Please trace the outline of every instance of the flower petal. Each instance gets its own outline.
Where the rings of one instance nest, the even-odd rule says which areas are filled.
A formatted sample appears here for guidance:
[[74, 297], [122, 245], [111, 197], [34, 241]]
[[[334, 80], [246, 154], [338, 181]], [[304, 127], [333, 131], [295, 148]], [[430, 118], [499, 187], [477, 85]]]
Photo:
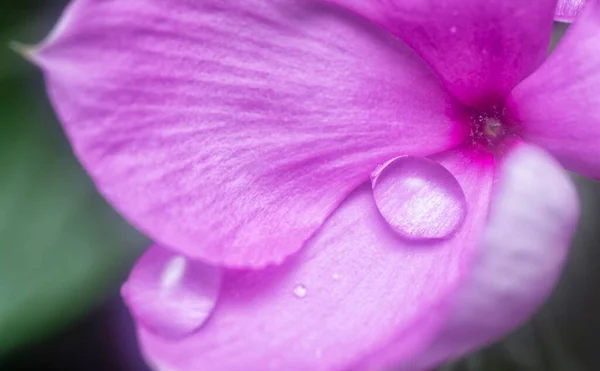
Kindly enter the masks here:
[[336, 210], [306, 247], [283, 265], [258, 271], [230, 271], [225, 274], [218, 304], [210, 319], [199, 332], [188, 338], [173, 342], [154, 335], [140, 328], [140, 339], [149, 362], [180, 371], [195, 370], [247, 370], [251, 371], [278, 370], [334, 370], [345, 369], [391, 340], [402, 342], [404, 347], [397, 352], [407, 357], [428, 342], [437, 328], [439, 318], [445, 314], [443, 300], [453, 291], [460, 279], [469, 268], [476, 241], [485, 221], [489, 193], [493, 176], [493, 162], [488, 158], [475, 166], [470, 153], [458, 151], [446, 155], [440, 160], [458, 179], [470, 202], [470, 211], [462, 228], [453, 239], [433, 242], [429, 245], [413, 244], [398, 237], [381, 218], [367, 183], [361, 186]]
[[498, 185], [494, 192], [489, 223], [486, 228], [480, 256], [464, 286], [459, 289], [453, 300], [451, 315], [431, 346], [413, 363], [407, 365], [406, 370], [428, 370], [439, 363], [458, 356], [501, 337], [530, 317], [551, 291], [562, 269], [578, 219], [579, 204], [574, 186], [566, 173], [548, 154], [532, 146], [521, 144], [514, 148], [501, 166]]
[[174, 338], [185, 336], [197, 330], [209, 317], [216, 303], [219, 294], [222, 276], [220, 268], [204, 264], [200, 262], [187, 259], [159, 246], [155, 245], [149, 248], [139, 260], [122, 290], [123, 297], [139, 323], [149, 330], [165, 337]]
[[540, 65], [547, 55], [552, 29], [556, 0], [408, 0], [365, 1], [361, 0], [329, 0], [345, 5], [382, 25], [410, 45], [437, 71], [448, 88], [462, 101], [473, 106], [500, 104], [511, 89]]
[[546, 149], [552, 154], [568, 169], [600, 180], [600, 2], [594, 1], [586, 6], [579, 18], [570, 28], [561, 42], [545, 64], [512, 92], [507, 104], [510, 113], [522, 126], [522, 134], [524, 138]]
[[576, 17], [579, 12], [585, 3], [585, 0], [558, 0], [558, 3], [555, 15], [555, 20], [565, 22], [572, 22]]
[[362, 184], [377, 165], [400, 154], [429, 155], [457, 145], [468, 134], [458, 118], [460, 107], [426, 65], [401, 42], [356, 15], [334, 5], [292, 0], [206, 0], [202, 2], [153, 0], [104, 1], [78, 0], [71, 5], [59, 27], [32, 57], [45, 70], [49, 92], [75, 150], [103, 194], [138, 227], [160, 243], [211, 263], [235, 266], [261, 266], [282, 261], [284, 257], [298, 250], [338, 205], [357, 185]]

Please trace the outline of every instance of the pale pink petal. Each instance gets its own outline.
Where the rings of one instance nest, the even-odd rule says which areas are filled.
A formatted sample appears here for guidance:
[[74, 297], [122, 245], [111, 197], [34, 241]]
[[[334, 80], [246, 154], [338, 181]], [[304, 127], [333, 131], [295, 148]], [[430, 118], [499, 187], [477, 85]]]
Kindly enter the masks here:
[[212, 263], [247, 267], [279, 262], [300, 248], [336, 207], [355, 187], [367, 180], [374, 167], [399, 154], [428, 155], [456, 146], [468, 134], [458, 118], [462, 114], [454, 99], [425, 64], [396, 38], [352, 13], [335, 5], [296, 0], [212, 0], [196, 1], [174, 0], [76, 0], [67, 11], [59, 27], [32, 57], [46, 73], [50, 95], [77, 154], [103, 194], [135, 225], [159, 243]]
[[376, 1], [354, 0], [330, 0], [353, 9], [380, 24], [398, 36], [417, 51], [439, 74], [446, 85], [461, 101], [478, 108], [487, 108], [500, 103], [513, 87], [537, 68], [546, 57], [550, 42], [556, 0], [396, 0]]
[[558, 0], [558, 2], [555, 16], [555, 20], [565, 22], [571, 22], [574, 20], [586, 1], [587, 0]]
[[176, 338], [187, 335], [199, 329], [209, 317], [216, 303], [220, 291], [221, 279], [221, 269], [188, 259], [156, 245], [149, 248], [139, 260], [122, 289], [122, 296], [136, 319], [137, 323], [149, 330], [163, 337]]
[[[468, 205], [468, 211], [466, 222], [468, 224], [471, 217], [479, 218], [483, 229], [488, 220], [489, 194], [491, 190], [492, 174], [487, 172], [491, 171], [493, 159], [487, 152], [479, 152], [475, 150], [466, 150], [458, 157], [453, 150], [433, 157], [432, 159], [444, 165], [456, 178], [465, 192]], [[370, 370], [393, 369], [403, 361], [407, 361], [404, 352], [406, 345], [406, 339], [402, 337], [397, 337], [363, 359], [351, 369], [357, 371]], [[474, 254], [478, 253], [480, 246], [481, 232], [473, 230], [470, 238], [477, 243], [469, 247], [475, 249]], [[480, 191], [485, 192], [486, 197], [474, 197], [469, 190], [475, 190], [480, 187]], [[478, 213], [477, 217], [471, 214]], [[445, 316], [442, 321], [446, 320]]]
[[376, 171], [372, 178], [373, 195], [379, 210], [383, 217], [398, 233], [407, 238], [414, 240], [444, 238], [451, 236], [460, 227], [467, 213], [467, 203], [463, 190], [454, 176], [444, 167], [434, 160], [420, 157], [408, 156], [401, 156], [390, 161]]
[[180, 371], [198, 371], [336, 370], [345, 369], [392, 340], [404, 343], [395, 355], [408, 357], [429, 342], [445, 312], [444, 302], [471, 266], [472, 255], [485, 220], [494, 170], [490, 157], [478, 157], [467, 151], [457, 151], [440, 158], [442, 164], [456, 176], [469, 200], [469, 213], [461, 229], [453, 239], [414, 245], [397, 236], [382, 219], [372, 196], [369, 183], [359, 187], [336, 211], [304, 249], [283, 265], [256, 271], [230, 271], [225, 274], [218, 304], [211, 317], [200, 331], [190, 337], [173, 342], [140, 329], [140, 340], [149, 363]]
[[577, 21], [570, 28], [561, 42], [545, 64], [512, 92], [507, 103], [509, 113], [522, 127], [522, 137], [546, 149], [552, 154], [568, 169], [586, 176], [600, 179], [600, 2], [593, 0], [584, 10]]
[[405, 364], [402, 370], [411, 371], [428, 370], [440, 363], [498, 339], [528, 319], [548, 296], [561, 272], [576, 225], [579, 213], [579, 205], [575, 189], [567, 174], [548, 154], [532, 146], [521, 144], [512, 150], [499, 169], [499, 181], [494, 192], [489, 222], [486, 228], [479, 258], [474, 262], [474, 268], [467, 280], [452, 299], [451, 315], [431, 346], [412, 363]]

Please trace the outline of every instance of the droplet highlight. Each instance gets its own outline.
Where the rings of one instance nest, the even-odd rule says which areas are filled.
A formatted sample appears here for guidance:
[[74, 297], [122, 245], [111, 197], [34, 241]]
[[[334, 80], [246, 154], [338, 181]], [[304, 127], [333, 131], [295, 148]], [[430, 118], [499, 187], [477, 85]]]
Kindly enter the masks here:
[[186, 259], [182, 256], [177, 256], [170, 259], [166, 265], [162, 273], [160, 285], [163, 290], [168, 290], [172, 288], [178, 284], [181, 280], [185, 272], [186, 264]]
[[376, 170], [372, 177], [373, 194], [379, 212], [394, 230], [403, 237], [412, 240], [443, 239], [452, 236], [462, 224], [467, 212], [467, 203], [463, 190], [454, 176], [444, 167], [431, 159], [411, 156], [401, 156], [390, 161]]
[[307, 291], [308, 291], [305, 285], [299, 284], [294, 287], [293, 292], [294, 296], [298, 297], [299, 298], [303, 298], [307, 295]]
[[184, 337], [196, 331], [206, 322], [213, 310], [217, 301], [221, 284], [221, 269], [201, 262], [190, 260], [167, 249], [155, 245], [149, 248], [136, 264], [122, 290], [122, 296], [139, 324], [157, 335], [168, 338], [179, 338]]

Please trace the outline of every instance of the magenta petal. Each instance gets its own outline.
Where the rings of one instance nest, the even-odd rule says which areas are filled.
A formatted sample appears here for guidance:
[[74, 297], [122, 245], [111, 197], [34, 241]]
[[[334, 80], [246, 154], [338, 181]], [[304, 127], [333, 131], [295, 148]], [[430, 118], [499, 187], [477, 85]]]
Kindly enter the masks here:
[[347, 6], [375, 21], [397, 35], [413, 48], [438, 72], [448, 88], [462, 101], [471, 105], [491, 104], [501, 102], [511, 89], [539, 66], [546, 57], [550, 41], [556, 0], [399, 0], [377, 1], [351, 0], [329, 0]]
[[489, 222], [486, 228], [480, 255], [465, 285], [458, 290], [453, 302], [451, 314], [446, 324], [429, 349], [423, 352], [416, 362], [403, 369], [409, 371], [428, 370], [439, 363], [455, 357], [495, 340], [512, 330], [531, 316], [548, 295], [560, 274], [577, 222], [579, 211], [579, 204], [574, 186], [565, 172], [548, 154], [532, 146], [521, 144], [512, 150], [501, 166], [492, 204]]
[[566, 35], [545, 64], [512, 92], [507, 104], [509, 111], [522, 126], [522, 134], [524, 138], [546, 149], [552, 154], [568, 169], [586, 176], [600, 179], [600, 2], [594, 1], [586, 6], [577, 21], [571, 26]]
[[156, 336], [141, 328], [140, 337], [144, 352], [151, 363], [180, 371], [295, 370], [338, 370], [348, 368], [390, 341], [404, 344], [394, 355], [398, 357], [408, 357], [429, 342], [445, 312], [443, 303], [470, 266], [477, 238], [485, 222], [489, 192], [494, 172], [492, 160], [474, 163], [469, 153], [458, 151], [444, 155], [440, 160], [457, 178], [468, 197], [470, 211], [461, 229], [452, 240], [436, 241], [425, 249], [399, 238], [381, 218], [368, 184], [361, 186], [336, 210], [306, 247], [283, 265], [256, 271], [230, 271], [225, 275], [218, 305], [202, 329], [190, 337], [174, 342]]
[[403, 154], [428, 155], [458, 145], [468, 133], [456, 118], [459, 114], [455, 100], [417, 55], [386, 32], [346, 10], [333, 5], [291, 0], [207, 0], [203, 1], [165, 0], [90, 1], [78, 0], [71, 5], [58, 28], [33, 57], [46, 73], [50, 95], [78, 156], [102, 192], [126, 217], [159, 243], [211, 263], [247, 267], [279, 262], [299, 249], [346, 196], [366, 180], [373, 169], [390, 158]]
[[410, 156], [403, 156], [390, 161], [377, 171], [372, 178], [374, 199], [381, 214], [396, 231], [406, 238], [418, 240], [425, 239], [445, 238], [452, 235], [461, 225], [467, 213], [467, 203], [464, 193], [455, 177], [448, 170], [438, 163], [430, 159]]
[[[441, 164], [452, 173], [465, 193], [468, 204], [468, 212], [465, 221], [455, 237], [440, 246], [452, 246], [462, 238], [466, 238], [463, 243], [467, 245], [469, 257], [469, 266], [466, 270], [464, 266], [459, 274], [461, 275], [459, 285], [464, 280], [472, 268], [473, 260], [479, 250], [479, 244], [487, 218], [494, 171], [494, 158], [488, 153], [479, 152], [468, 149], [463, 149], [458, 151], [450, 151], [433, 157], [433, 159]], [[406, 346], [406, 338], [400, 337], [393, 338], [384, 346], [364, 358], [353, 370], [372, 370], [391, 369], [404, 362], [409, 362], [408, 357], [403, 353]], [[452, 295], [448, 298], [452, 301]], [[416, 326], [421, 325], [417, 322]]]
[[219, 294], [221, 282], [221, 269], [185, 258], [159, 246], [152, 246], [139, 260], [122, 290], [123, 298], [135, 317], [138, 324], [161, 336], [175, 338], [187, 335], [199, 329], [210, 315], [216, 303]]
[[587, 0], [558, 0], [558, 2], [555, 16], [555, 20], [565, 22], [571, 22], [574, 20], [586, 1]]

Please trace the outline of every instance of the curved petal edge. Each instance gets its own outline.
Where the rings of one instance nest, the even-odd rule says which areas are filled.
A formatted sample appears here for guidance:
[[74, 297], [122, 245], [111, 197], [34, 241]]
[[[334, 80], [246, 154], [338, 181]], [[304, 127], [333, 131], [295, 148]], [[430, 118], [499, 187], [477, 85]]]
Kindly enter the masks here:
[[514, 89], [507, 101], [508, 110], [521, 129], [524, 139], [545, 149], [553, 155], [569, 170], [600, 181], [600, 2], [595, 0], [587, 3], [577, 21], [572, 24], [563, 38], [547, 61], [533, 74]]
[[[337, 209], [303, 250], [280, 266], [251, 271], [230, 270], [225, 275], [218, 304], [203, 328], [191, 336], [174, 342], [139, 328], [140, 338], [143, 350], [150, 362], [181, 371], [265, 370], [322, 371], [349, 369], [361, 364], [363, 358], [386, 349], [391, 341], [394, 345], [394, 358], [411, 358], [432, 340], [446, 314], [448, 299], [469, 270], [478, 238], [484, 224], [493, 176], [493, 163], [486, 158], [479, 162], [460, 151], [453, 151], [438, 159], [457, 178], [468, 197], [471, 210], [461, 228], [452, 239], [425, 244], [410, 242], [398, 236], [381, 217], [368, 184], [362, 185]], [[475, 162], [481, 166], [470, 166]]]
[[101, 191], [118, 210], [156, 242], [213, 264], [237, 267], [261, 267], [280, 262], [300, 249], [344, 198], [367, 179], [373, 168], [391, 158], [402, 154], [429, 155], [457, 146], [468, 133], [460, 121], [461, 107], [417, 55], [392, 36], [349, 11], [329, 4], [298, 0], [208, 0], [199, 2], [154, 0], [108, 1], [74, 0], [55, 30], [32, 56], [45, 73], [49, 93], [77, 155]]
[[579, 202], [575, 188], [567, 174], [546, 152], [529, 145], [521, 144], [515, 147], [500, 166], [499, 179], [493, 198], [490, 217], [473, 270], [453, 297], [449, 317], [431, 345], [414, 360], [405, 365], [404, 370], [425, 370], [457, 357], [500, 338], [528, 319], [549, 295], [561, 273], [579, 217]]
[[546, 58], [551, 37], [556, 0], [427, 0], [388, 0], [384, 1], [344, 0], [328, 0], [352, 9], [386, 28], [412, 47], [439, 75], [450, 91], [463, 102], [478, 109], [488, 109], [497, 104], [501, 104], [512, 88], [536, 69]]

